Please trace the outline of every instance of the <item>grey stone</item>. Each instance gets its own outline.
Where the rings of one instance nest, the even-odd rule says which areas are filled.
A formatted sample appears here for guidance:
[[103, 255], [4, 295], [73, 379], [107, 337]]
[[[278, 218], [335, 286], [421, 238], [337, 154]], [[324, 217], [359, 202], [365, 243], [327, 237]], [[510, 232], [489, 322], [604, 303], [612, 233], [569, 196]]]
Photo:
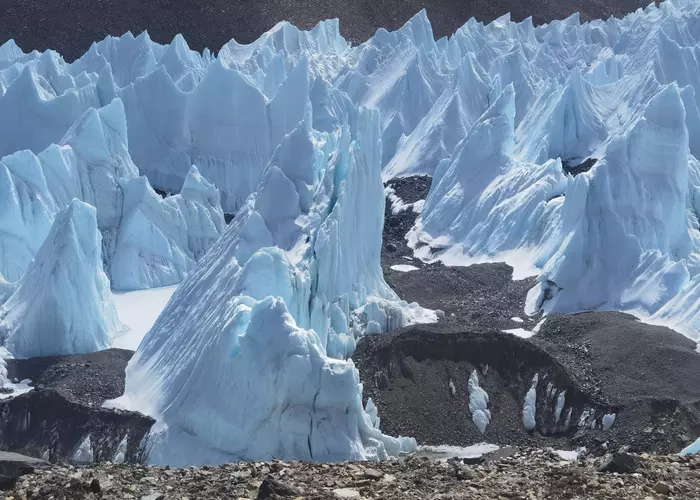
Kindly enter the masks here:
[[375, 469], [370, 468], [366, 468], [364, 472], [364, 477], [369, 478], [367, 479], [377, 480], [381, 479], [384, 475], [384, 473]]
[[15, 485], [17, 478], [23, 475], [32, 473], [37, 469], [47, 469], [51, 467], [50, 463], [37, 458], [22, 455], [10, 452], [0, 452], [0, 489], [10, 489]]
[[627, 474], [635, 472], [640, 467], [640, 463], [637, 457], [629, 453], [622, 453], [618, 452], [605, 456], [598, 470], [602, 472], [607, 472], [614, 473], [614, 472]]
[[161, 493], [157, 492], [154, 492], [150, 494], [145, 496], [141, 496], [141, 500], [163, 500], [165, 499], [165, 495]]
[[99, 479], [95, 478], [90, 482], [89, 489], [94, 493], [98, 493], [102, 490], [101, 485]]
[[257, 498], [258, 500], [277, 497], [293, 497], [300, 496], [301, 492], [295, 488], [271, 477], [265, 477], [260, 486]]
[[652, 489], [657, 493], [667, 496], [670, 494], [671, 490], [670, 486], [666, 483], [661, 481], [658, 482], [653, 485]]

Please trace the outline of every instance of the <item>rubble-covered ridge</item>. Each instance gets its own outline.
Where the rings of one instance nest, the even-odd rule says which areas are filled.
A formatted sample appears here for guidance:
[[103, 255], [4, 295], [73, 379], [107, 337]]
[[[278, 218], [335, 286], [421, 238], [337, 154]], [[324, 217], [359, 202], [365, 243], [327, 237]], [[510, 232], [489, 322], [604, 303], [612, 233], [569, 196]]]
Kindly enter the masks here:
[[[57, 466], [20, 477], [12, 490], [6, 492], [7, 498], [102, 499], [214, 499], [259, 498], [330, 499], [334, 498], [397, 499], [467, 498], [474, 499], [516, 498], [521, 499], [629, 499], [700, 498], [700, 456], [615, 454], [601, 459], [580, 457], [576, 460], [564, 460], [561, 454], [549, 449], [519, 450], [515, 448], [503, 448], [480, 458], [439, 460], [425, 457], [375, 463], [345, 462], [336, 464], [279, 461], [230, 463], [216, 467], [193, 467], [182, 469], [105, 464], [90, 467]], [[622, 466], [618, 468], [611, 466], [611, 462]]]

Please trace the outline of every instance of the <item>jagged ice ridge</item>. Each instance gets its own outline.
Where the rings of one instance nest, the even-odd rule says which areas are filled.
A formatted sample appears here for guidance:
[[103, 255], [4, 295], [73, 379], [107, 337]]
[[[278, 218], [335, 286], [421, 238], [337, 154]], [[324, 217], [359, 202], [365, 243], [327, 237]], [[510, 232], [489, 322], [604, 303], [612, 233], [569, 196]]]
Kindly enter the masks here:
[[[409, 240], [419, 258], [455, 263], [504, 259], [540, 277], [528, 300], [529, 311], [630, 310], [699, 338], [700, 225], [700, 114], [698, 104], [700, 69], [700, 6], [692, 0], [669, 0], [621, 18], [580, 23], [578, 15], [536, 28], [530, 19], [515, 24], [506, 16], [487, 25], [471, 20], [450, 37], [435, 40], [424, 11], [395, 33], [384, 30], [355, 48], [340, 36], [337, 21], [324, 21], [308, 33], [282, 22], [249, 46], [230, 41], [216, 54], [191, 52], [180, 35], [168, 46], [152, 42], [146, 34], [104, 39], [70, 65], [54, 52], [24, 54], [11, 40], [0, 47], [0, 198], [0, 298], [6, 300], [35, 260], [59, 212], [77, 198], [95, 206], [104, 268], [116, 289], [146, 288], [184, 281], [138, 350], [128, 369], [126, 395], [117, 403], [147, 412], [159, 419], [159, 431], [151, 440], [152, 461], [183, 464], [240, 458], [279, 457], [314, 459], [382, 458], [411, 448], [411, 441], [381, 435], [376, 407], [361, 408], [361, 385], [349, 357], [358, 335], [383, 332], [412, 322], [435, 320], [435, 314], [399, 301], [384, 281], [379, 263], [384, 202], [381, 179], [414, 174], [432, 174], [433, 184]], [[224, 232], [222, 209], [236, 216]], [[531, 421], [530, 401], [524, 401], [524, 426]], [[150, 186], [180, 195], [160, 198]], [[474, 383], [475, 408], [485, 410]]]

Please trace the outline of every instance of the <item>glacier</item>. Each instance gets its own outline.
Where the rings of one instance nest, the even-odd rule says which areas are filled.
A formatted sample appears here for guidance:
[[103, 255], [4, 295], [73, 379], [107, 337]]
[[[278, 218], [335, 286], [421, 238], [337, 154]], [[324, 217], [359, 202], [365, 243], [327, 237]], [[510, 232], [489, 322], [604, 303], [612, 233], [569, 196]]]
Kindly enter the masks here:
[[[332, 134], [314, 132], [306, 120], [286, 136], [262, 174], [260, 184], [219, 240], [180, 285], [128, 365], [125, 395], [110, 404], [138, 410], [155, 417], [162, 425], [150, 440], [150, 461], [180, 465], [236, 459], [291, 458], [314, 460], [382, 459], [415, 449], [415, 440], [385, 436], [372, 424], [373, 418], [363, 409], [359, 376], [349, 356], [359, 335], [391, 330], [412, 322], [437, 320], [435, 313], [401, 302], [384, 280], [379, 259], [384, 212], [379, 112], [362, 108], [358, 116], [358, 136], [352, 141], [349, 125]], [[380, 203], [356, 203], [363, 195]]]
[[[622, 309], [700, 340], [700, 5], [692, 0], [668, 0], [623, 17], [581, 23], [577, 15], [541, 26], [504, 16], [486, 25], [472, 19], [450, 36], [436, 40], [424, 10], [395, 32], [381, 30], [357, 47], [342, 38], [337, 20], [324, 21], [308, 32], [281, 22], [250, 45], [229, 42], [218, 51], [192, 52], [181, 35], [164, 45], [131, 33], [98, 41], [79, 59], [69, 64], [53, 51], [24, 53], [12, 40], [0, 46], [0, 295], [9, 350], [37, 352], [35, 326], [47, 321], [40, 311], [21, 318], [31, 287], [27, 284], [48, 255], [61, 255], [48, 238], [75, 198], [94, 207], [103, 272], [114, 290], [139, 290], [181, 284], [139, 347], [128, 369], [125, 395], [113, 404], [142, 411], [158, 419], [158, 429], [150, 438], [152, 462], [184, 464], [277, 457], [328, 460], [385, 458], [413, 448], [411, 439], [386, 437], [376, 428], [377, 408], [362, 408], [361, 385], [351, 359], [357, 338], [437, 318], [435, 313], [401, 301], [384, 281], [380, 260], [385, 191], [381, 181], [419, 173], [433, 176], [426, 202], [411, 206], [419, 216], [407, 239], [419, 259], [454, 264], [504, 260], [516, 268], [514, 276], [536, 275], [538, 284], [529, 292], [527, 313]], [[108, 298], [90, 314], [100, 325], [92, 339], [65, 349], [99, 349], [113, 341], [117, 327]], [[529, 399], [523, 410], [523, 425], [530, 427], [535, 408]], [[78, 276], [99, 276], [93, 261]], [[227, 227], [223, 212], [234, 218]]]
[[[468, 52], [455, 71], [459, 79], [467, 61], [475, 91], [469, 95], [485, 110], [467, 126], [471, 117], [458, 90], [452, 90], [450, 109], [446, 97], [402, 143], [405, 147], [388, 163], [385, 176], [433, 173], [432, 187], [408, 241], [420, 258], [453, 264], [503, 260], [538, 277], [539, 284], [529, 295], [528, 312], [575, 312], [587, 310], [625, 310], [654, 322], [669, 324], [694, 339], [700, 338], [697, 310], [698, 242], [698, 102], [696, 96], [698, 38], [694, 26], [699, 14], [697, 3], [673, 0], [641, 10], [624, 18], [580, 24], [576, 16], [533, 29], [527, 21], [517, 24], [502, 19], [484, 27], [466, 25], [447, 42], [481, 47], [477, 53]], [[445, 134], [446, 122], [453, 125], [448, 132], [462, 131], [459, 142]]]

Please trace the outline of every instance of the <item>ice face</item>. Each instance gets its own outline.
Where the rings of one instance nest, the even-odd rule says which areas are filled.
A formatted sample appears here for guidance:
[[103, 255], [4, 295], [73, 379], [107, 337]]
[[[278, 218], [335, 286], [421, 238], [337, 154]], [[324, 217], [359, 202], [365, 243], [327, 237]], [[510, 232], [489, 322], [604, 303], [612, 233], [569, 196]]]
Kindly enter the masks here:
[[46, 237], [57, 213], [75, 197], [95, 207], [98, 227], [102, 235], [105, 266], [115, 289], [137, 289], [178, 283], [224, 230], [223, 214], [218, 201], [218, 191], [203, 178], [195, 168], [190, 170], [181, 194], [163, 200], [153, 191], [145, 177], [140, 177], [129, 155], [124, 108], [118, 99], [96, 111], [93, 107], [85, 112], [67, 132], [59, 144], [52, 145], [37, 155], [27, 151], [21, 151], [0, 159], [0, 203], [2, 207], [0, 218], [0, 275], [10, 282], [20, 279]]
[[94, 453], [89, 435], [84, 438], [75, 451], [72, 458], [74, 462], [81, 463], [85, 464], [92, 463], [94, 459]]
[[[697, 339], [697, 288], [699, 237], [697, 230], [698, 150], [697, 37], [683, 31], [698, 18], [697, 5], [684, 1], [673, 1], [660, 7], [652, 6], [620, 20], [580, 24], [576, 17], [534, 29], [527, 22], [516, 24], [503, 20], [484, 26], [470, 22], [447, 43], [448, 56], [463, 69], [462, 48], [467, 48], [483, 70], [471, 96], [485, 95], [478, 82], [486, 82], [488, 110], [466, 127], [465, 113], [456, 113], [457, 119], [437, 118], [437, 105], [427, 114], [425, 124], [438, 127], [425, 133], [435, 138], [422, 143], [417, 140], [421, 125], [401, 143], [424, 165], [435, 165], [431, 152], [438, 151], [432, 187], [409, 241], [419, 256], [427, 260], [440, 259], [450, 263], [506, 260], [539, 277], [540, 284], [530, 294], [533, 310], [568, 312], [599, 309], [628, 310], [671, 325]], [[439, 130], [445, 119], [464, 137], [449, 151]], [[402, 175], [401, 167], [416, 168], [400, 148], [384, 175]]]
[[469, 409], [471, 413], [473, 422], [483, 435], [491, 419], [491, 414], [488, 408], [489, 397], [485, 390], [479, 386], [479, 382], [478, 373], [475, 369], [470, 376], [468, 381], [469, 403]]
[[427, 174], [432, 175], [441, 160], [452, 155], [457, 145], [467, 134], [478, 117], [488, 108], [489, 94], [491, 90], [491, 81], [472, 53], [468, 53], [453, 74], [451, 83], [408, 136], [403, 137], [398, 144], [396, 153], [388, 163], [384, 171], [384, 178], [390, 178], [404, 175]]
[[3, 344], [16, 357], [26, 358], [30, 357], [92, 352], [110, 347], [111, 337], [122, 329], [111, 296], [108, 280], [102, 269], [101, 238], [97, 228], [95, 208], [75, 199], [58, 214], [48, 236], [25, 274], [19, 282], [15, 291], [0, 309], [0, 338]]
[[522, 413], [523, 419], [523, 425], [526, 431], [530, 432], [535, 429], [537, 424], [536, 419], [537, 390], [537, 386], [539, 379], [539, 375], [535, 374], [532, 380], [531, 386], [525, 396]]
[[[175, 464], [281, 457], [316, 460], [373, 459], [394, 456], [415, 446], [413, 439], [385, 437], [376, 427], [377, 413], [363, 410], [358, 372], [346, 357], [354, 350], [355, 337], [375, 323], [379, 329], [402, 326], [413, 320], [410, 306], [399, 301], [384, 281], [379, 262], [384, 207], [379, 116], [376, 111], [362, 109], [359, 115], [358, 138], [351, 140], [348, 126], [331, 135], [314, 132], [303, 122], [278, 150], [300, 153], [272, 158], [257, 188], [225, 232], [181, 284], [128, 365], [125, 396], [115, 403], [151, 414], [162, 422], [161, 432], [153, 437], [150, 461]], [[182, 431], [193, 437], [186, 446], [177, 439]], [[377, 203], [356, 203], [363, 196]]]

